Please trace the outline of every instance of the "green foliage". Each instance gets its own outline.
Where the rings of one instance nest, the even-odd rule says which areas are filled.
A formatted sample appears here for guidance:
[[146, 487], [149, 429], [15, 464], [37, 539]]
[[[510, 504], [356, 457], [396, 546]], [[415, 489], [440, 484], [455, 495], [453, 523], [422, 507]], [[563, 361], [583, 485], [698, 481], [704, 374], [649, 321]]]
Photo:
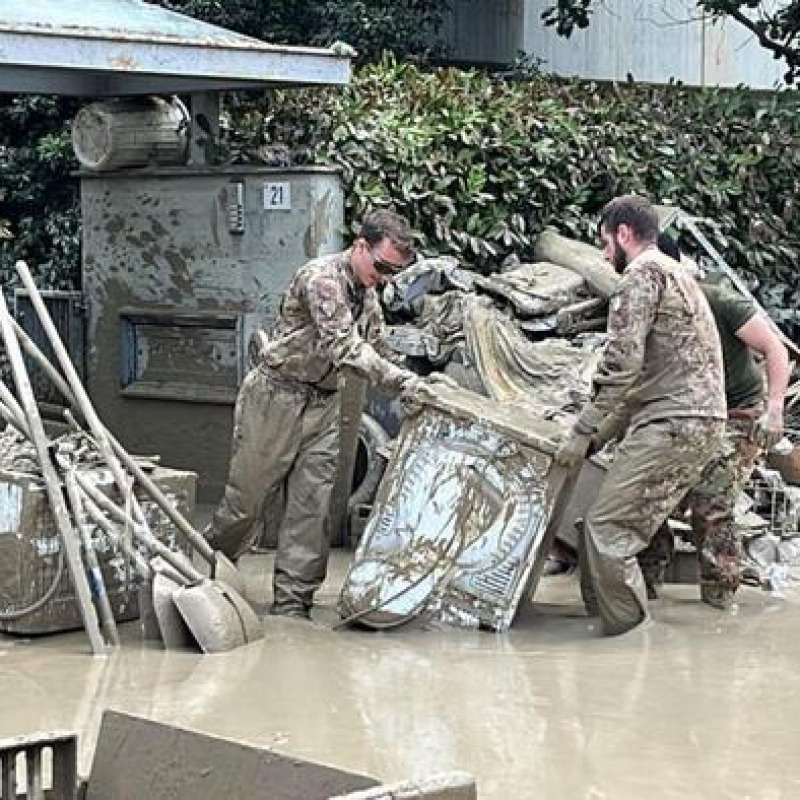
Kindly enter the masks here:
[[219, 26], [274, 43], [327, 46], [337, 41], [347, 42], [356, 49], [360, 61], [373, 61], [380, 58], [384, 51], [390, 51], [402, 57], [425, 58], [443, 51], [437, 36], [449, 5], [448, 0], [312, 0], [302, 3], [289, 0], [156, 0], [158, 5]]
[[310, 44], [309, 33], [320, 30], [322, 23], [321, 16], [322, 2], [309, 2], [299, 3], [293, 0], [201, 0], [156, 0], [155, 4], [191, 17], [250, 36], [278, 43], [296, 44], [301, 43]]
[[353, 231], [362, 215], [374, 207], [390, 206], [408, 216], [419, 232], [421, 247], [430, 252], [453, 254], [483, 272], [496, 268], [510, 252], [531, 259], [533, 240], [545, 225], [554, 225], [567, 234], [593, 242], [597, 211], [612, 195], [638, 191], [660, 202], [676, 203], [694, 215], [714, 220], [720, 225], [712, 238], [737, 270], [760, 286], [764, 300], [791, 322], [800, 307], [800, 281], [794, 272], [800, 246], [800, 217], [792, 200], [798, 193], [800, 116], [792, 92], [762, 97], [746, 90], [696, 90], [678, 86], [611, 86], [539, 76], [525, 81], [500, 80], [476, 71], [430, 70], [390, 60], [362, 69], [346, 91], [274, 92], [263, 103], [231, 109], [228, 123], [235, 159], [250, 160], [279, 143], [294, 151], [297, 162], [335, 163], [342, 169], [347, 191], [347, 218]]
[[335, 40], [342, 40], [354, 46], [361, 61], [377, 61], [385, 50], [398, 55], [425, 59], [443, 52], [443, 46], [437, 39], [449, 3], [442, 0], [352, 0], [348, 2], [329, 2], [322, 3], [322, 28], [315, 41], [326, 45]]
[[77, 180], [69, 174], [78, 167], [72, 151], [68, 121], [78, 108], [76, 102], [39, 96], [2, 98], [0, 102], [0, 227], [6, 234], [0, 234], [0, 279], [5, 287], [17, 281], [13, 265], [18, 258], [28, 260], [44, 285], [50, 288], [75, 288], [79, 285], [80, 262], [80, 227]]
[[[223, 122], [222, 161], [229, 163], [325, 163], [340, 166], [346, 186], [347, 220], [352, 231], [368, 209], [390, 206], [410, 217], [425, 252], [452, 254], [477, 270], [491, 271], [511, 252], [530, 260], [534, 238], [545, 225], [554, 225], [567, 234], [593, 242], [597, 210], [613, 195], [639, 191], [658, 201], [678, 204], [693, 214], [719, 223], [711, 238], [736, 270], [748, 278], [778, 319], [800, 326], [800, 280], [795, 269], [800, 249], [800, 214], [794, 203], [800, 189], [800, 117], [793, 92], [759, 95], [746, 90], [694, 90], [679, 86], [606, 85], [557, 79], [523, 70], [524, 79], [501, 79], [476, 71], [432, 70], [386, 58], [382, 63], [361, 68], [348, 89], [276, 90], [249, 101], [238, 95], [228, 104]], [[13, 259], [23, 257], [42, 268], [48, 286], [77, 286], [79, 270], [77, 185], [69, 175], [74, 165], [63, 119], [75, 112], [65, 103], [38, 98], [8, 101], [0, 109], [0, 220], [9, 219], [14, 240], [0, 239], [0, 278], [6, 282]]]

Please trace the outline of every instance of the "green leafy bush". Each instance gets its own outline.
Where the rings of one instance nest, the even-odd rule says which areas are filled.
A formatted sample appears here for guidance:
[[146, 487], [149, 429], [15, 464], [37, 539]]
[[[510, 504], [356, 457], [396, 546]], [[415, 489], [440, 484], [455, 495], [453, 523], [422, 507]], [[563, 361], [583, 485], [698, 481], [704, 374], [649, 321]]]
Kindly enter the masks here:
[[407, 215], [418, 230], [425, 250], [456, 255], [478, 270], [491, 271], [511, 252], [530, 259], [534, 238], [544, 226], [554, 225], [568, 235], [594, 241], [597, 210], [616, 193], [637, 192], [719, 223], [711, 237], [733, 266], [750, 280], [780, 321], [800, 323], [800, 282], [795, 269], [800, 241], [800, 215], [797, 211], [800, 117], [793, 92], [760, 95], [747, 90], [698, 90], [681, 86], [607, 85], [537, 76], [524, 80], [499, 79], [478, 71], [434, 70], [390, 60], [361, 69], [347, 90], [274, 91], [259, 103], [230, 111], [231, 158], [249, 160], [278, 142], [288, 145], [298, 161], [340, 165], [347, 188], [347, 218], [352, 228], [371, 207], [390, 206]]
[[78, 167], [71, 147], [69, 121], [79, 107], [76, 101], [39, 96], [5, 97], [0, 104], [0, 223], [5, 235], [0, 235], [0, 279], [5, 287], [16, 282], [15, 261], [20, 258], [29, 261], [42, 286], [50, 288], [77, 288], [80, 284], [80, 218], [78, 182], [70, 173]]
[[[352, 229], [368, 209], [390, 205], [410, 217], [425, 251], [455, 255], [476, 269], [490, 272], [511, 252], [530, 259], [534, 238], [545, 225], [554, 225], [567, 234], [593, 242], [597, 211], [612, 195], [637, 191], [719, 224], [712, 238], [734, 268], [749, 279], [775, 318], [791, 327], [800, 324], [800, 284], [795, 267], [800, 247], [800, 214], [795, 206], [800, 172], [800, 117], [793, 92], [761, 95], [745, 90], [694, 90], [682, 86], [604, 85], [537, 75], [516, 80], [456, 69], [429, 69], [388, 59], [361, 69], [347, 89], [277, 90], [255, 98], [238, 95], [227, 106], [221, 152], [226, 162], [283, 162], [289, 150], [295, 163], [329, 163], [341, 167], [347, 190], [347, 220]], [[41, 266], [50, 286], [79, 285], [77, 185], [69, 175], [74, 164], [67, 139], [66, 102], [36, 98], [0, 106], [0, 218], [9, 219], [15, 239], [0, 242], [0, 276], [6, 281], [13, 258], [24, 257]]]

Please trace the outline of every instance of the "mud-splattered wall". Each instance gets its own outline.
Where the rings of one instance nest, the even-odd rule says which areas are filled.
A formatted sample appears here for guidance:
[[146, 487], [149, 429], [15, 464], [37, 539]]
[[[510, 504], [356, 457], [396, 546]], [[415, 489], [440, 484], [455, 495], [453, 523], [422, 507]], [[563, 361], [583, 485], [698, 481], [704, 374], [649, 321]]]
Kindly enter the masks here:
[[233, 402], [237, 386], [247, 368], [247, 343], [254, 327], [275, 314], [282, 293], [297, 268], [314, 256], [340, 249], [344, 202], [337, 174], [328, 169], [211, 168], [171, 168], [82, 175], [81, 186], [83, 229], [83, 286], [88, 308], [87, 365], [89, 392], [101, 416], [131, 452], [162, 454], [164, 464], [199, 472], [201, 500], [213, 500], [224, 484], [229, 452]]

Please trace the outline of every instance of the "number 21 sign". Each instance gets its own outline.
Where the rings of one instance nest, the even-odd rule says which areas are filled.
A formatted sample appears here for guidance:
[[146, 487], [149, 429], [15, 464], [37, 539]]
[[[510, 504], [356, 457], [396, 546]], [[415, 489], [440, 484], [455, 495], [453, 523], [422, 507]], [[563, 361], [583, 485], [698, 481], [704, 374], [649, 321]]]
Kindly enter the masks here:
[[287, 182], [265, 182], [263, 185], [263, 196], [264, 208], [267, 210], [291, 210], [291, 185]]

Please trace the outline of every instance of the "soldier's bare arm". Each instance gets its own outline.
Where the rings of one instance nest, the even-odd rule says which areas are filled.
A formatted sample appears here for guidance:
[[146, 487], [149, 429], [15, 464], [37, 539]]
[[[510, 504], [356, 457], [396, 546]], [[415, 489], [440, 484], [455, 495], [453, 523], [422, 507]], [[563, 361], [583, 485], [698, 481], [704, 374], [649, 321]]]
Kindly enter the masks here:
[[787, 350], [774, 330], [767, 320], [757, 313], [736, 331], [736, 336], [751, 349], [764, 357], [768, 391], [767, 400], [767, 410], [783, 412], [785, 394], [790, 380], [791, 368]]
[[736, 331], [736, 336], [747, 346], [764, 357], [767, 386], [767, 404], [765, 413], [756, 421], [752, 437], [766, 449], [771, 448], [783, 435], [784, 424], [783, 420], [785, 396], [791, 374], [791, 368], [787, 350], [774, 330], [767, 320], [757, 313]]

